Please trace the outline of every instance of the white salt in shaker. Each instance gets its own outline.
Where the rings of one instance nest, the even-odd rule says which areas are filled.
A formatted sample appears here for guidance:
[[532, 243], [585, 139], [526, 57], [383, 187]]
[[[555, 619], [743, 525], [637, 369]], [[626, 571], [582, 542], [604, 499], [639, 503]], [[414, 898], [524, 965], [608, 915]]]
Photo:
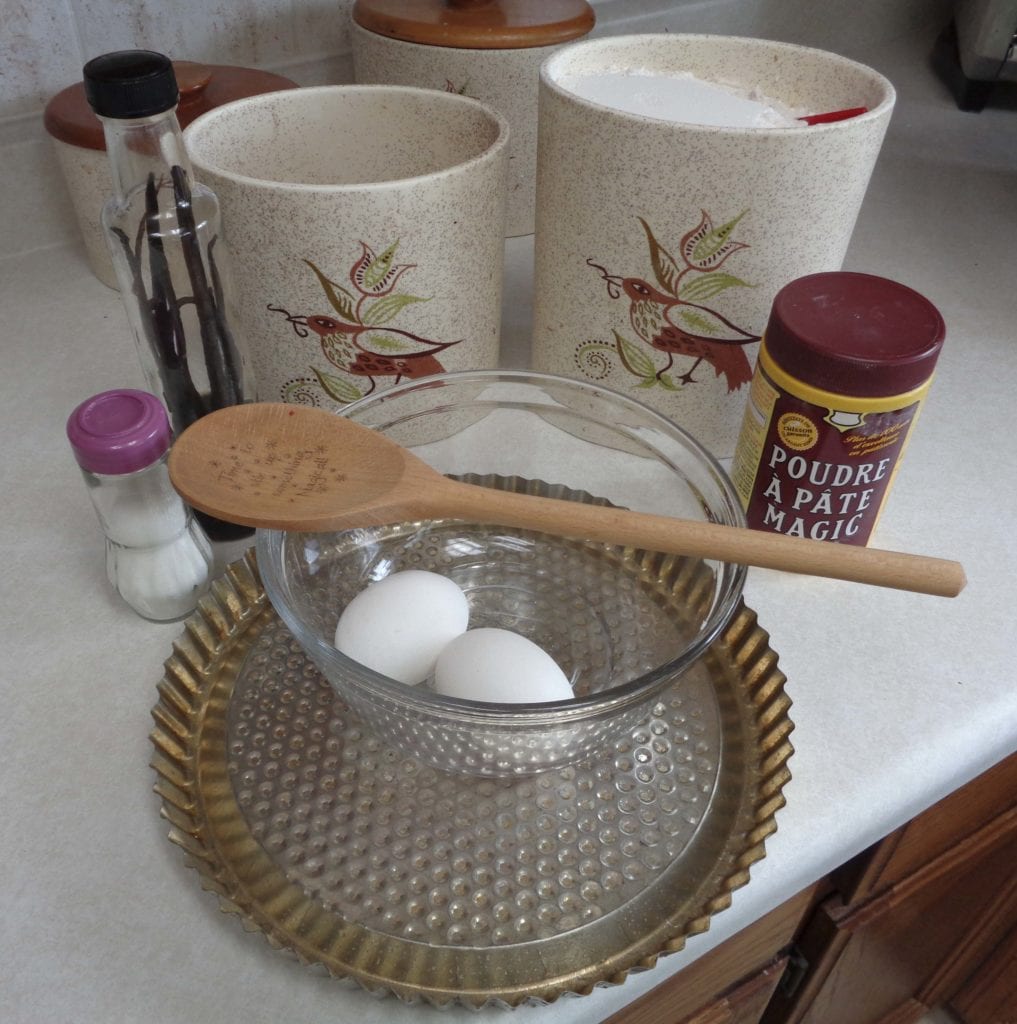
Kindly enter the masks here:
[[171, 435], [166, 409], [154, 395], [144, 391], [121, 389], [98, 394], [79, 405], [67, 420], [67, 436], [82, 472], [106, 539], [106, 560], [108, 579], [120, 595], [140, 616], [155, 621], [173, 621], [190, 613], [209, 584], [212, 561], [211, 543], [171, 485], [166, 464]]

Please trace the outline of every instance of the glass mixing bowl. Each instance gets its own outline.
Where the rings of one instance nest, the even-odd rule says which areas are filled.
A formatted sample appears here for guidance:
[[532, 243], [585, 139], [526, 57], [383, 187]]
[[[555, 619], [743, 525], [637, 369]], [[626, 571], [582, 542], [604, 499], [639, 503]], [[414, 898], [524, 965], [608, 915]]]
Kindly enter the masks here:
[[[276, 611], [338, 695], [367, 726], [393, 748], [443, 770], [495, 776], [536, 773], [577, 761], [610, 745], [650, 715], [661, 695], [698, 660], [722, 631], [739, 604], [746, 572], [742, 566], [447, 519], [320, 533], [258, 531], [257, 554], [266, 593]], [[688, 433], [642, 404], [591, 383], [524, 371], [480, 371], [445, 374], [403, 384], [350, 404], [339, 413], [385, 434], [446, 475], [487, 486], [739, 526], [745, 517], [725, 470]], [[468, 595], [471, 627], [498, 626], [525, 635], [553, 656], [573, 684], [572, 700], [538, 704], [498, 704], [443, 697], [424, 684], [410, 687], [368, 669], [337, 651], [332, 644], [337, 621], [346, 604], [369, 584], [404, 569], [425, 569], [452, 577]]]

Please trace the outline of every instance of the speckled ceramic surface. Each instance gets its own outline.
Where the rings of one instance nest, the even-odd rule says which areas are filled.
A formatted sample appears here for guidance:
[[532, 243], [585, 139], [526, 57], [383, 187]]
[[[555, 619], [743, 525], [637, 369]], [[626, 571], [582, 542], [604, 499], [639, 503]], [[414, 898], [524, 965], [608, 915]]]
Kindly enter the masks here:
[[233, 260], [240, 324], [252, 357], [260, 398], [326, 406], [342, 405], [401, 380], [448, 371], [497, 366], [499, 342], [508, 128], [505, 118], [475, 100], [449, 93], [393, 86], [324, 86], [276, 93], [230, 103], [197, 119], [184, 133], [196, 176], [218, 194]]
[[[731, 37], [668, 34], [615, 37], [570, 44], [548, 60], [541, 68], [536, 230], [534, 364], [538, 370], [593, 379], [642, 399], [693, 433], [719, 458], [732, 456], [758, 346], [774, 294], [796, 276], [840, 268], [895, 102], [893, 86], [875, 71], [831, 53], [781, 43]], [[633, 115], [576, 97], [556, 83], [562, 75], [640, 68], [662, 74], [687, 71], [699, 78], [753, 87], [791, 107], [823, 112], [865, 105], [869, 112], [847, 120], [800, 128], [715, 128]]]
[[534, 223], [539, 71], [544, 60], [558, 50], [560, 46], [530, 47], [511, 49], [477, 49], [429, 46], [385, 37], [352, 23], [352, 39], [355, 77], [358, 83], [389, 83], [444, 90], [472, 97], [492, 106], [505, 116], [510, 126], [506, 235], [517, 236], [532, 233]]
[[94, 150], [72, 145], [57, 139], [51, 139], [80, 229], [86, 257], [92, 271], [101, 282], [111, 288], [118, 288], [115, 272], [100, 221], [102, 208], [112, 190], [109, 160], [105, 150]]

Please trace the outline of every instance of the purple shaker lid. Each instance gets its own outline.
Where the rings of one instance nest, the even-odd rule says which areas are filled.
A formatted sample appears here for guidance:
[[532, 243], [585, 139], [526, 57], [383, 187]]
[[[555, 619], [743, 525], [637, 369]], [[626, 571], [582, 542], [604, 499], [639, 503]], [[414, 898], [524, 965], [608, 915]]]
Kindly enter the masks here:
[[134, 472], [151, 464], [164, 454], [170, 446], [171, 434], [167, 414], [160, 400], [148, 392], [130, 389], [118, 389], [100, 393], [80, 404], [67, 420], [67, 436], [77, 462], [85, 470], [99, 474], [118, 475]]

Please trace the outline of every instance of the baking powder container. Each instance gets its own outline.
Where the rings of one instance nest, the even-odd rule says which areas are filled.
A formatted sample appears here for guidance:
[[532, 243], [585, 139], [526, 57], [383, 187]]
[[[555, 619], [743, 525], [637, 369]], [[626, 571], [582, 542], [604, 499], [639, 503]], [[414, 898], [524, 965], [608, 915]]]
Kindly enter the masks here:
[[760, 350], [731, 473], [751, 528], [796, 536], [865, 546], [885, 503], [929, 386], [946, 331], [940, 313], [927, 299], [909, 287], [884, 278], [861, 273], [837, 272], [809, 275], [789, 283], [776, 296]]
[[355, 81], [365, 84], [395, 84], [458, 92], [488, 104], [503, 114], [510, 126], [509, 165], [507, 188], [506, 235], [527, 235], [533, 232], [539, 71], [542, 62], [564, 44], [586, 36], [594, 26], [595, 15], [587, 0], [357, 0], [352, 9], [352, 45]]
[[[97, 278], [112, 289], [118, 286], [105, 237], [99, 222], [101, 209], [112, 191], [103, 127], [86, 100], [83, 83], [79, 81], [53, 96], [45, 108], [44, 124], [52, 139], [82, 235], [89, 264]], [[256, 69], [175, 61], [173, 67], [180, 93], [176, 116], [182, 129], [204, 112], [241, 97], [295, 87], [295, 83], [284, 77]]]

